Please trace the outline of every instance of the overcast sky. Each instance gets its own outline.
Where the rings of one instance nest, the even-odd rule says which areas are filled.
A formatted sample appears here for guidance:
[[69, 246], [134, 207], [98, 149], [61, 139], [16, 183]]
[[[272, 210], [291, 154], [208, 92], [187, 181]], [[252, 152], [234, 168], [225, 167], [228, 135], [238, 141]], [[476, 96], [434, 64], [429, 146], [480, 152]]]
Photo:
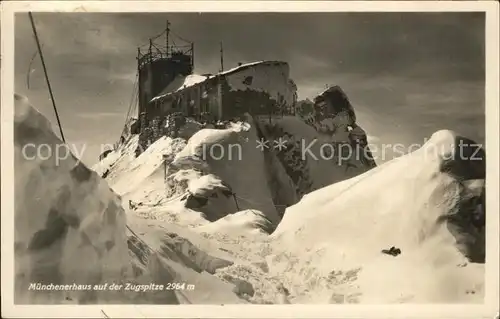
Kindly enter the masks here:
[[[219, 41], [223, 41], [225, 68], [235, 67], [238, 62], [249, 62], [259, 60], [283, 60], [290, 64], [291, 76], [297, 84], [300, 99], [312, 98], [328, 85], [340, 85], [351, 100], [359, 119], [359, 123], [375, 140], [387, 143], [423, 143], [424, 139], [438, 129], [452, 129], [479, 142], [484, 143], [484, 49], [484, 13], [254, 13], [242, 14], [210, 13], [128, 14], [104, 13], [34, 13], [35, 19], [67, 142], [78, 146], [87, 145], [83, 160], [90, 165], [98, 159], [100, 143], [114, 143], [119, 137], [131, 98], [136, 69], [137, 46], [148, 42], [148, 38], [162, 32], [168, 18], [174, 33], [195, 42], [195, 73], [215, 73], [220, 68]], [[29, 90], [27, 84], [28, 67], [36, 48], [27, 14], [16, 14], [15, 83], [17, 92], [28, 96], [32, 103], [55, 124], [55, 120], [39, 58], [33, 61]]]

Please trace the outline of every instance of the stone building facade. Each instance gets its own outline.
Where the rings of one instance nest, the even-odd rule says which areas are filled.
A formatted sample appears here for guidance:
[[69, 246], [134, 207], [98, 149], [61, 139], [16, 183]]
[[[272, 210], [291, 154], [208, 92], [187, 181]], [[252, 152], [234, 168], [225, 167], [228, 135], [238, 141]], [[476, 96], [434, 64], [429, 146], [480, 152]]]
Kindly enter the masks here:
[[181, 124], [181, 118], [191, 118], [199, 122], [215, 124], [222, 121], [239, 120], [246, 112], [256, 116], [265, 115], [294, 114], [295, 106], [297, 99], [297, 88], [294, 82], [290, 78], [290, 71], [288, 63], [279, 61], [262, 61], [242, 65], [215, 75], [194, 75], [180, 76], [173, 81], [158, 95], [151, 100], [139, 115], [140, 145], [144, 149], [163, 135], [175, 137]]

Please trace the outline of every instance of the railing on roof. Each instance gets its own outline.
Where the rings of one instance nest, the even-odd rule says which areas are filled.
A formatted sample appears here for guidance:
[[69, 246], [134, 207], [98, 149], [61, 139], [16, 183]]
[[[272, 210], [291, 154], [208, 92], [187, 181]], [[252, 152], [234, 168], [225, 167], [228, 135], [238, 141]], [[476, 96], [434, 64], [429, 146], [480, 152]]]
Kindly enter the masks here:
[[141, 48], [138, 48], [138, 65], [140, 69], [146, 64], [151, 63], [158, 60], [170, 59], [175, 60], [177, 56], [180, 61], [184, 60], [188, 57], [190, 60], [191, 66], [193, 66], [193, 54], [194, 49], [193, 44], [189, 45], [177, 46], [169, 46], [168, 48], [165, 46], [159, 46], [153, 43], [150, 48], [145, 52], [141, 51]]
[[[170, 23], [167, 19], [166, 24], [166, 29], [161, 33], [152, 38], [149, 39], [149, 42], [138, 47], [138, 53], [137, 57], [138, 63], [138, 69], [142, 68], [146, 64], [156, 61], [161, 60], [171, 59], [175, 60], [176, 56], [182, 58], [185, 63], [189, 57], [190, 59], [191, 68], [194, 68], [194, 43], [181, 37], [170, 30]], [[165, 35], [165, 42], [157, 41], [157, 40]], [[178, 44], [179, 39], [182, 43]]]

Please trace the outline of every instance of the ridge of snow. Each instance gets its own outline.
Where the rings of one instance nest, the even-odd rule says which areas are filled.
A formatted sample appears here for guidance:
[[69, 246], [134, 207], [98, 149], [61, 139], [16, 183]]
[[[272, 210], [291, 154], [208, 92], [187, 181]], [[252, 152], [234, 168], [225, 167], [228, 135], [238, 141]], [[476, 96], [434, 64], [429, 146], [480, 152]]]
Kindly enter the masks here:
[[267, 61], [261, 60], [263, 61], [258, 61], [242, 64], [233, 68], [226, 70], [221, 72], [216, 75], [211, 76], [214, 77], [218, 76], [230, 74], [243, 69], [254, 66], [258, 65], [267, 64], [286, 64], [286, 62], [278, 61]]
[[[462, 182], [469, 178], [469, 169], [463, 169], [463, 177], [456, 177], [443, 170], [443, 162], [449, 154], [456, 151], [457, 136], [453, 131], [437, 131], [421, 149], [386, 163], [354, 178], [334, 184], [308, 194], [297, 204], [287, 209], [283, 219], [271, 236], [277, 255], [295, 256], [301, 259], [300, 264], [288, 270], [287, 275], [294, 282], [302, 278], [300, 272], [314, 265], [314, 274], [326, 278], [331, 270], [356, 271], [355, 286], [345, 287], [352, 294], [358, 293], [363, 302], [441, 302], [476, 301], [481, 300], [484, 293], [484, 265], [469, 263], [464, 253], [467, 242], [461, 239], [480, 235], [467, 233], [467, 229], [459, 229], [443, 219], [460, 213], [459, 207], [465, 205], [464, 200], [480, 193], [485, 181]], [[396, 257], [381, 254], [381, 250], [392, 247], [400, 248], [402, 253]], [[273, 268], [277, 272], [281, 263], [284, 267], [287, 262], [275, 260]], [[485, 163], [469, 161], [466, 167], [481, 166]], [[475, 295], [467, 296], [467, 290], [475, 290]], [[459, 214], [473, 214], [471, 210]], [[435, 153], [434, 147], [439, 147], [439, 152]], [[461, 269], [463, 264], [469, 265]]]
[[262, 212], [256, 210], [248, 209], [228, 215], [214, 222], [199, 226], [195, 228], [195, 231], [203, 233], [233, 235], [231, 236], [238, 237], [243, 235], [252, 236], [257, 236], [267, 234], [266, 230], [270, 228], [271, 225]]
[[191, 74], [186, 76], [178, 76], [159, 94], [156, 97], [152, 98], [150, 102], [152, 102], [174, 93], [195, 85], [201, 83], [205, 81], [210, 77], [206, 76], [194, 74]]
[[188, 189], [191, 194], [198, 195], [203, 195], [211, 192], [216, 189], [221, 189], [230, 191], [229, 189], [220, 179], [215, 176], [211, 174], [207, 174], [202, 176], [197, 179], [190, 180], [188, 183]]

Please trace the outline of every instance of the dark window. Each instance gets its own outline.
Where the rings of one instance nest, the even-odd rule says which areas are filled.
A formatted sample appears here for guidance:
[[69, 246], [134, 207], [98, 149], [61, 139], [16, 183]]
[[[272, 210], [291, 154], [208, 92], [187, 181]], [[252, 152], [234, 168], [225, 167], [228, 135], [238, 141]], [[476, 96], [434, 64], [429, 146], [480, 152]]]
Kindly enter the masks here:
[[245, 77], [245, 78], [242, 83], [246, 85], [251, 85], [253, 81], [253, 76], [249, 76]]

